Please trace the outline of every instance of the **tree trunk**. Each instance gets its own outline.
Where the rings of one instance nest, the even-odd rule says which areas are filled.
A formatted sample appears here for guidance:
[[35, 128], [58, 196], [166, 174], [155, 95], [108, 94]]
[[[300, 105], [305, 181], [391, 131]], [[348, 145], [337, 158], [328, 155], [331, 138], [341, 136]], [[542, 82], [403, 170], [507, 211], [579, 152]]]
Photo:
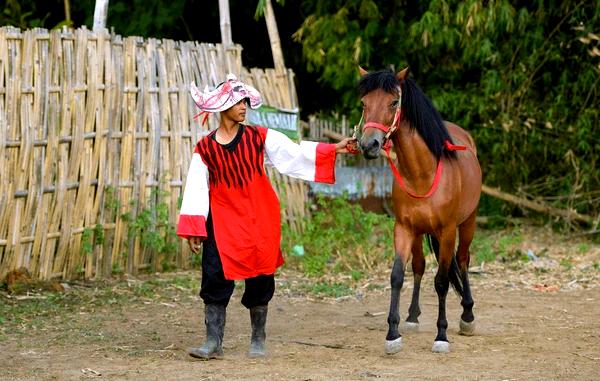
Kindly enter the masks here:
[[285, 65], [282, 51], [280, 41], [279, 34], [272, 5], [271, 0], [265, 0], [265, 9], [264, 13], [268, 31], [270, 41], [274, 64], [275, 69], [279, 73], [285, 73]]
[[219, 0], [219, 6], [220, 24], [222, 44], [227, 47], [233, 44], [232, 40], [231, 25], [230, 19], [229, 0]]
[[95, 7], [94, 15], [93, 30], [95, 32], [100, 31], [106, 28], [106, 23], [108, 6], [109, 0], [96, 0]]

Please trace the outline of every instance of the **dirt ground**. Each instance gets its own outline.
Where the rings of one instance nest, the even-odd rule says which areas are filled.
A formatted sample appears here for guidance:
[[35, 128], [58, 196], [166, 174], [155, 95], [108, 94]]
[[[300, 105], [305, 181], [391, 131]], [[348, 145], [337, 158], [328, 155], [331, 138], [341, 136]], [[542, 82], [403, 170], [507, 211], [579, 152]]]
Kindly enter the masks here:
[[[472, 280], [477, 328], [475, 337], [457, 335], [460, 310], [459, 299], [452, 292], [447, 299], [451, 353], [445, 354], [431, 353], [431, 346], [436, 333], [437, 299], [433, 286], [434, 268], [427, 269], [422, 291], [420, 332], [404, 334], [404, 347], [399, 354], [385, 355], [384, 350], [389, 293], [387, 273], [366, 280], [349, 295], [337, 298], [321, 298], [309, 293], [297, 292], [297, 286], [304, 281], [297, 275], [284, 273], [277, 278], [278, 288], [270, 307], [268, 326], [268, 358], [256, 360], [246, 359], [250, 329], [248, 312], [240, 305], [241, 288], [237, 287], [228, 310], [224, 344], [225, 360], [196, 361], [185, 354], [188, 347], [200, 344], [204, 333], [202, 306], [195, 289], [170, 284], [162, 297], [135, 297], [125, 304], [118, 301], [95, 305], [93, 298], [70, 314], [47, 314], [30, 329], [5, 332], [0, 345], [0, 380], [275, 380], [600, 380], [600, 304], [599, 249], [594, 245], [587, 258], [594, 266], [581, 266], [572, 258], [568, 277], [560, 267], [552, 267], [561, 259], [546, 255], [546, 264], [526, 264], [517, 269], [498, 263], [473, 269]], [[408, 275], [401, 297], [401, 316], [405, 319], [412, 288], [412, 276]], [[122, 288], [141, 283], [141, 279], [131, 279], [123, 286], [113, 285], [115, 294], [124, 292]], [[196, 271], [184, 275], [198, 280]], [[90, 295], [99, 290], [88, 287]], [[546, 265], [545, 271], [532, 271]]]

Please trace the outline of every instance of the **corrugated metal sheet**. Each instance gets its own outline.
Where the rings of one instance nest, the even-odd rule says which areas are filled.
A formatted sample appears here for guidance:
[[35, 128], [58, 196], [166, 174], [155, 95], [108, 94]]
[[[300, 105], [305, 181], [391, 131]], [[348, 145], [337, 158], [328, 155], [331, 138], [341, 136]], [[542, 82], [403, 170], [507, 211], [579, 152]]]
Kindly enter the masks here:
[[309, 182], [309, 185], [311, 193], [327, 195], [328, 196], [340, 196], [346, 194], [350, 200], [362, 199], [370, 196], [383, 198], [389, 196], [391, 192], [393, 180], [393, 175], [389, 167], [366, 167], [362, 168], [354, 167], [338, 167], [336, 170], [336, 183], [332, 185]]

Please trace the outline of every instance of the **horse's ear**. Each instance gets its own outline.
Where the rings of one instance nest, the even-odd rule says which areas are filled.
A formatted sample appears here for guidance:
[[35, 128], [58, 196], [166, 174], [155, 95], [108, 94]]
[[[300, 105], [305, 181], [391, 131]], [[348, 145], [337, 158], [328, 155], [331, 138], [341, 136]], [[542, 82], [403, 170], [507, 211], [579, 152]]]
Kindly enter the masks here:
[[397, 79], [401, 82], [405, 80], [408, 76], [409, 72], [409, 67], [407, 67], [405, 68], [396, 74]]
[[364, 76], [368, 74], [368, 71], [367, 71], [360, 66], [357, 68], [359, 68], [359, 72], [361, 77]]

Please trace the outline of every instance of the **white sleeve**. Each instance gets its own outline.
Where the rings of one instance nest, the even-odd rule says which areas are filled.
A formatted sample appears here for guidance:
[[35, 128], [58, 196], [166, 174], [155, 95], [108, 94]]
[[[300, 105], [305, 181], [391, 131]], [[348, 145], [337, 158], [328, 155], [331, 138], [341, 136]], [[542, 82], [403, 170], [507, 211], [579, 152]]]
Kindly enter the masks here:
[[307, 141], [303, 141], [299, 144], [295, 143], [282, 133], [272, 129], [268, 129], [265, 141], [265, 163], [270, 163], [281, 173], [297, 178], [305, 180], [328, 183], [335, 183], [335, 161], [336, 157], [335, 144], [331, 144]]
[[180, 237], [188, 239], [193, 236], [207, 237], [206, 226], [206, 221], [209, 211], [209, 186], [208, 182], [209, 178], [207, 165], [202, 161], [199, 152], [194, 152], [192, 158], [186, 181], [179, 218], [177, 233]]

